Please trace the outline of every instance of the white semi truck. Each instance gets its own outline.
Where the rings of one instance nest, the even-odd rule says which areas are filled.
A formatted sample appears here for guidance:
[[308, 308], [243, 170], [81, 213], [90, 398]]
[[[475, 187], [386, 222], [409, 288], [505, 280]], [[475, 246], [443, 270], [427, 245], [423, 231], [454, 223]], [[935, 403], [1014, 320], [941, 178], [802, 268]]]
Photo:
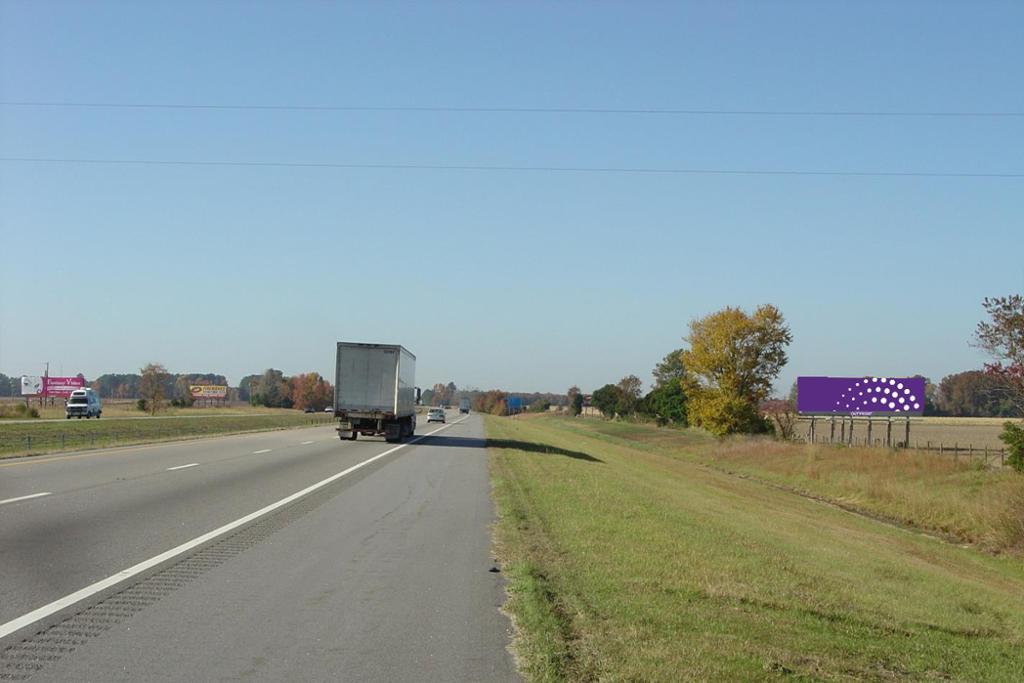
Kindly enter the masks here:
[[402, 346], [396, 345], [338, 342], [335, 383], [334, 414], [339, 421], [337, 431], [341, 440], [354, 440], [361, 434], [368, 436], [384, 436], [388, 442], [398, 442], [413, 434], [416, 426], [417, 390], [415, 386], [415, 356]]

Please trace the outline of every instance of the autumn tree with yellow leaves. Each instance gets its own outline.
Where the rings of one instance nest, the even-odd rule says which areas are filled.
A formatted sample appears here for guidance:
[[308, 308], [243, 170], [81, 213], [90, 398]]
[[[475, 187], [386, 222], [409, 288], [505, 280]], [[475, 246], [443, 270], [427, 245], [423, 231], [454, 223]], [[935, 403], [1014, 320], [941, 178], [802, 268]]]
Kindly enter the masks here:
[[687, 410], [690, 423], [704, 428], [717, 435], [765, 432], [771, 427], [760, 413], [758, 405], [770, 395], [773, 382], [787, 362], [786, 348], [793, 338], [780, 311], [774, 305], [764, 304], [750, 314], [739, 308], [729, 307], [691, 322], [689, 334], [683, 339], [690, 345], [680, 355], [685, 374], [682, 381], [689, 400]]

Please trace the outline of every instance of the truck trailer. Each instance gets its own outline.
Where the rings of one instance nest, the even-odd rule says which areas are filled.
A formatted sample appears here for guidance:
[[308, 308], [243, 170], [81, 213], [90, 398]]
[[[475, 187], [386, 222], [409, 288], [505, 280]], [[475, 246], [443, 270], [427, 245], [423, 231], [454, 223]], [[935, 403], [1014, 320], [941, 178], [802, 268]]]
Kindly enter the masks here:
[[416, 422], [415, 356], [401, 345], [338, 342], [335, 383], [334, 414], [339, 421], [337, 431], [341, 440], [354, 440], [361, 434], [368, 436], [384, 436], [388, 442], [398, 442], [414, 433]]

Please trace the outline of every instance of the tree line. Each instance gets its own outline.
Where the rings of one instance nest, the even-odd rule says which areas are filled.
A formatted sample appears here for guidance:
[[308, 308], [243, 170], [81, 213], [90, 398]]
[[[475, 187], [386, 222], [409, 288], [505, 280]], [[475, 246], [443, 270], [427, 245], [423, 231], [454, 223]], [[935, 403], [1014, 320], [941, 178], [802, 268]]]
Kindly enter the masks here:
[[305, 409], [309, 408], [318, 412], [334, 403], [334, 388], [332, 383], [316, 372], [302, 373], [289, 377], [279, 370], [271, 368], [266, 370], [260, 375], [246, 375], [239, 383], [239, 400], [245, 401], [255, 406]]
[[[88, 384], [102, 398], [138, 400], [140, 409], [155, 413], [167, 404], [179, 407], [191, 406], [194, 402], [190, 387], [194, 385], [215, 386], [228, 386], [226, 400], [247, 402], [253, 405], [272, 407], [323, 410], [334, 402], [334, 386], [317, 372], [286, 376], [279, 370], [269, 369], [258, 375], [248, 375], [243, 377], [238, 387], [229, 387], [225, 376], [217, 373], [169, 373], [161, 363], [149, 363], [137, 373], [110, 373], [102, 375]], [[0, 373], [0, 396], [20, 396], [20, 377], [9, 377]]]
[[[715, 434], [771, 432], [786, 428], [779, 416], [796, 413], [796, 384], [787, 398], [770, 399], [771, 386], [788, 360], [786, 350], [793, 337], [779, 309], [765, 304], [751, 313], [731, 307], [692, 321], [684, 340], [689, 345], [669, 352], [653, 370], [654, 388], [643, 396], [641, 381], [633, 374], [595, 390], [590, 403], [606, 417], [652, 419], [662, 424], [700, 426]], [[978, 324], [972, 343], [987, 352], [995, 361], [982, 368], [947, 375], [936, 385], [926, 379], [925, 414], [973, 417], [1024, 417], [1024, 299], [1018, 295], [984, 300], [983, 307], [989, 319]], [[583, 407], [575, 402], [571, 411], [578, 415]], [[571, 387], [569, 397], [578, 395], [578, 387]]]
[[[787, 360], [786, 348], [793, 338], [780, 311], [772, 305], [762, 305], [750, 314], [738, 308], [730, 307], [690, 322], [688, 335], [683, 338], [689, 345], [669, 352], [653, 369], [654, 388], [644, 396], [641, 379], [631, 374], [612, 384], [607, 384], [592, 393], [591, 404], [606, 417], [652, 419], [662, 425], [697, 426], [719, 435], [734, 433], [761, 433], [771, 431], [773, 427], [760, 410], [761, 403], [768, 399], [772, 384]], [[580, 409], [575, 404], [571, 412], [578, 413]]]

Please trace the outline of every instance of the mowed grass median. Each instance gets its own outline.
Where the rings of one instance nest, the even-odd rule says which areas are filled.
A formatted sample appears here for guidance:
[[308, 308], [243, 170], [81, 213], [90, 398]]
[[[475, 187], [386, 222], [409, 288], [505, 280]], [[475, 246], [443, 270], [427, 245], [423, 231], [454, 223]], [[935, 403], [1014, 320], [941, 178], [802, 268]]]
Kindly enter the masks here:
[[499, 510], [495, 544], [510, 583], [508, 608], [517, 625], [515, 649], [526, 677], [537, 681], [580, 680], [638, 681], [815, 679], [820, 680], [1021, 680], [1024, 675], [1024, 563], [1017, 555], [994, 556], [839, 509], [773, 486], [707, 467], [696, 453], [713, 442], [693, 434], [691, 457], [678, 449], [679, 432], [624, 424], [633, 435], [600, 433], [601, 422], [545, 417], [524, 420], [486, 418], [495, 495]]
[[263, 431], [332, 424], [332, 415], [309, 414], [294, 411], [287, 413], [240, 415], [177, 416], [172, 418], [75, 420], [50, 422], [0, 423], [0, 458], [48, 453], [57, 451], [107, 447], [258, 431]]

